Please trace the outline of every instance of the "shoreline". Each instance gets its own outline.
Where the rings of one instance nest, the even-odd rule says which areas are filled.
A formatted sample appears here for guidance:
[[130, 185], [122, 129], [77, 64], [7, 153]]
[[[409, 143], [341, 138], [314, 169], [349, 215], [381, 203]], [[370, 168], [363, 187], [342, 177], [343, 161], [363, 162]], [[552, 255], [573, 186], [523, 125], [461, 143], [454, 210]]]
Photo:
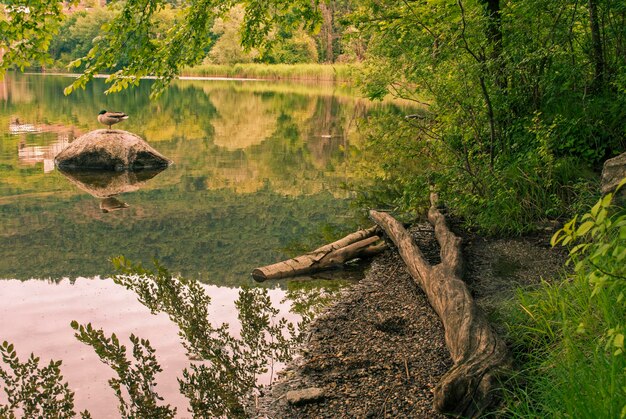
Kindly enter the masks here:
[[[287, 81], [302, 83], [326, 83], [330, 84], [337, 83], [353, 84], [353, 72], [359, 65], [351, 64], [253, 64], [220, 65], [214, 64], [198, 66], [184, 69], [177, 78], [181, 80], [207, 80], [230, 81]], [[49, 71], [45, 69], [23, 72], [25, 74], [43, 74], [73, 77], [77, 77], [83, 73], [65, 72], [62, 67], [52, 67]], [[96, 74], [93, 78], [107, 78], [111, 74]], [[139, 79], [155, 80], [157, 76], [144, 76]]]
[[[392, 249], [375, 258], [365, 278], [342, 294], [339, 299], [311, 323], [305, 344], [272, 386], [262, 389], [260, 398], [248, 402], [249, 416], [255, 418], [286, 418], [383, 417], [442, 418], [432, 407], [432, 390], [442, 376], [452, 365], [444, 340], [441, 323], [422, 292], [410, 277], [396, 250]], [[543, 278], [554, 278], [562, 271], [565, 254], [559, 249], [549, 248], [551, 230], [539, 234], [515, 239], [488, 239], [467, 234], [463, 235], [466, 268], [465, 279], [479, 306], [490, 315], [498, 311], [498, 305], [510, 300], [518, 287], [536, 284]], [[430, 224], [418, 224], [409, 230], [430, 263], [438, 263], [438, 249]], [[290, 390], [321, 389], [322, 397], [294, 404], [288, 401]], [[502, 325], [494, 324], [495, 329], [502, 333]]]

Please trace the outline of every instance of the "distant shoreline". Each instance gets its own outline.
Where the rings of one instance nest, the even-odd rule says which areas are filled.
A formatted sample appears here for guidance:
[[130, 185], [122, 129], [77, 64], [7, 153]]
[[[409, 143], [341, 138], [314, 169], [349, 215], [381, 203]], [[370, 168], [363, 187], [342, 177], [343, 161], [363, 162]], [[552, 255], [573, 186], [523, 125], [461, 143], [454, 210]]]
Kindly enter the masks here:
[[[357, 64], [248, 64], [220, 65], [206, 64], [184, 69], [177, 78], [181, 80], [207, 80], [230, 81], [286, 81], [309, 82], [323, 82], [328, 83], [335, 82], [352, 83], [355, 69], [359, 68]], [[39, 74], [72, 77], [78, 77], [80, 73], [65, 72], [56, 67], [49, 71], [44, 70], [27, 72], [23, 74]], [[94, 78], [106, 78], [110, 74], [97, 74]], [[141, 79], [157, 79], [157, 76], [145, 76]]]
[[[180, 76], [176, 79], [183, 80], [204, 80], [211, 81], [209, 80], [220, 81], [267, 81], [263, 79], [253, 78], [222, 77], [196, 76]], [[39, 72], [25, 72], [22, 74], [31, 75], [58, 76], [72, 78], [76, 78], [80, 76], [80, 73], [69, 73], [54, 71], [55, 72], [41, 71]], [[109, 74], [99, 74], [94, 76], [94, 78], [103, 79], [109, 77]], [[144, 76], [140, 79], [153, 80], [157, 79], [156, 76]]]

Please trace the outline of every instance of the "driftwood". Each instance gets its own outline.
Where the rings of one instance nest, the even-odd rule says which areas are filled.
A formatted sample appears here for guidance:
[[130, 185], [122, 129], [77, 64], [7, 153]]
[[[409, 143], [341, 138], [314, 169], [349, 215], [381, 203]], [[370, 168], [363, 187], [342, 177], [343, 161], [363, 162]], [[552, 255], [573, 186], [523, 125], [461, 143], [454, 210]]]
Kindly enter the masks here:
[[252, 270], [252, 275], [255, 280], [260, 281], [282, 278], [311, 273], [341, 266], [346, 262], [356, 258], [370, 257], [384, 250], [386, 245], [376, 233], [380, 230], [376, 225], [368, 229], [360, 230], [332, 243], [328, 244], [301, 256]]
[[435, 236], [440, 245], [441, 263], [433, 266], [428, 263], [420, 250], [400, 223], [388, 214], [370, 210], [370, 217], [383, 229], [396, 245], [412, 277], [425, 293], [431, 305], [442, 321], [445, 332], [445, 340], [454, 364], [452, 368], [444, 375], [434, 391], [434, 406], [437, 411], [448, 414], [465, 417], [477, 417], [490, 405], [495, 402], [496, 396], [497, 377], [509, 367], [509, 358], [506, 346], [493, 330], [483, 312], [478, 309], [466, 285], [462, 280], [463, 264], [461, 250], [461, 239], [452, 233], [446, 224], [444, 215], [437, 209], [437, 194], [431, 194], [431, 205], [428, 215], [428, 219], [435, 229]]

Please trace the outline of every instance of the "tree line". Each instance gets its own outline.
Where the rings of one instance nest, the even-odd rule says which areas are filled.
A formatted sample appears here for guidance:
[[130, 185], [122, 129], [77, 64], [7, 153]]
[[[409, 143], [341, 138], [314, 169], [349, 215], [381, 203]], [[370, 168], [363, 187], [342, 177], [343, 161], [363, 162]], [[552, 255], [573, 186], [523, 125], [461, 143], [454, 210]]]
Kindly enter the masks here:
[[[593, 198], [595, 174], [605, 159], [622, 151], [625, 144], [626, 27], [626, 6], [613, 0], [532, 0], [528, 1], [474, 0], [293, 1], [288, 2], [249, 0], [241, 2], [192, 0], [173, 4], [162, 0], [131, 0], [112, 4], [108, 10], [70, 18], [64, 24], [74, 28], [66, 33], [82, 33], [93, 42], [76, 42], [78, 58], [72, 64], [84, 72], [65, 92], [85, 86], [97, 73], [109, 72], [110, 93], [137, 84], [141, 76], [157, 75], [152, 94], [158, 95], [183, 69], [208, 61], [229, 63], [249, 61], [271, 62], [362, 61], [357, 81], [369, 99], [394, 97], [412, 100], [425, 110], [400, 121], [394, 115], [385, 128], [372, 127], [371, 150], [376, 165], [385, 169], [381, 179], [393, 181], [396, 206], [426, 199], [428, 185], [436, 182], [445, 201], [471, 225], [488, 232], [516, 233], [534, 229], [538, 222], [568, 216]], [[61, 55], [65, 49], [55, 39], [49, 45]], [[87, 20], [102, 22], [86, 29]]]
[[[343, 18], [352, 9], [346, 0], [320, 4], [321, 21], [317, 33], [311, 33], [304, 30], [295, 19], [290, 28], [278, 29], [269, 34], [272, 42], [271, 48], [261, 52], [256, 49], [245, 50], [241, 45], [242, 39], [240, 29], [245, 16], [245, 8], [240, 4], [235, 4], [221, 15], [215, 15], [207, 26], [208, 30], [205, 35], [208, 44], [202, 49], [204, 63], [226, 65], [255, 62], [274, 64], [320, 63], [351, 62], [362, 57], [358, 45], [343, 39], [342, 35], [345, 30]], [[76, 9], [70, 4], [65, 10], [65, 17], [58, 31], [50, 40], [49, 53], [55, 68], [62, 68], [76, 60], [86, 56], [93, 47], [102, 29], [116, 18], [124, 7], [119, 3], [113, 3], [108, 7], [100, 7], [96, 3], [87, 8]], [[168, 30], [180, 22], [180, 15], [185, 6], [178, 2], [169, 2], [162, 5], [152, 18], [152, 36], [157, 39], [166, 37]], [[115, 67], [120, 68], [127, 64], [128, 60], [123, 57], [124, 51], [120, 51], [122, 57]], [[84, 66], [78, 66], [79, 71]]]

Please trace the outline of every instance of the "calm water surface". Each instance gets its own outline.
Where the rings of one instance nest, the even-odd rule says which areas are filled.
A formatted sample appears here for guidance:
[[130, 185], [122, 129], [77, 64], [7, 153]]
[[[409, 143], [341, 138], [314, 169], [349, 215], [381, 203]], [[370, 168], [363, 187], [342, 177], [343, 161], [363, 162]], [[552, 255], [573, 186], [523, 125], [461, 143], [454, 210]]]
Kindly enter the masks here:
[[[201, 281], [212, 300], [212, 323], [232, 323], [232, 334], [238, 335], [236, 300], [239, 287], [252, 284], [248, 273], [255, 267], [283, 259], [331, 240], [359, 225], [342, 185], [351, 180], [350, 155], [362, 145], [356, 120], [373, 112], [394, 110], [360, 101], [337, 86], [314, 86], [247, 81], [179, 81], [158, 100], [148, 101], [149, 81], [144, 81], [137, 89], [105, 97], [102, 79], [66, 98], [61, 91], [70, 82], [67, 77], [10, 74], [0, 84], [0, 339], [14, 343], [22, 357], [33, 351], [44, 359], [63, 359], [63, 374], [76, 394], [77, 410], [88, 408], [95, 417], [116, 417], [115, 398], [105, 382], [113, 375], [86, 346], [75, 340], [69, 321], [89, 322], [121, 337], [133, 333], [151, 340], [164, 369], [159, 378], [159, 393], [185, 417], [186, 403], [178, 394], [176, 378], [189, 362], [173, 325], [165, 315], [153, 315], [138, 302], [134, 293], [114, 284], [109, 278], [114, 272], [110, 258], [119, 255], [148, 265], [154, 258], [178, 275]], [[100, 127], [95, 117], [101, 109], [125, 111], [131, 118], [116, 127], [138, 134], [175, 163], [165, 171], [135, 177], [122, 174], [112, 179], [70, 177], [55, 170], [52, 158], [77, 136]], [[300, 281], [268, 284], [270, 297], [285, 317], [296, 323], [300, 318], [291, 299]], [[112, 186], [120, 193], [114, 197], [105, 197]], [[258, 378], [262, 383], [271, 380], [270, 375]]]

